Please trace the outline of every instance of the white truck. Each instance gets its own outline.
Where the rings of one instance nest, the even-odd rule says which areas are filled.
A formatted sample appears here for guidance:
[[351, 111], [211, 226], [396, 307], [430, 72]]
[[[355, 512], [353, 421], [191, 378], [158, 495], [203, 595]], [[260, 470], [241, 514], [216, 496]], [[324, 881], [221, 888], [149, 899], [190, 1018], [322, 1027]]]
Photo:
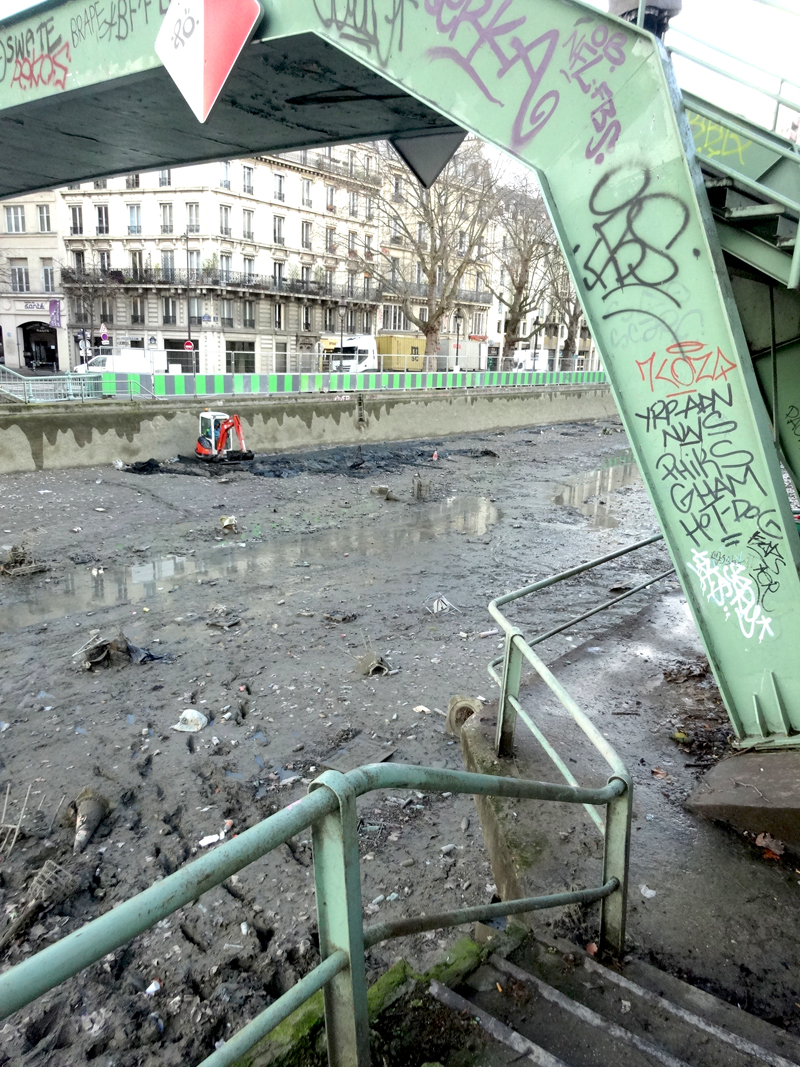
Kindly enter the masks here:
[[339, 344], [327, 353], [330, 372], [335, 373], [358, 373], [366, 371], [374, 371], [379, 369], [378, 356], [375, 336], [370, 335], [350, 335], [341, 339]]
[[167, 354], [166, 350], [150, 349], [128, 348], [124, 349], [114, 349], [107, 353], [96, 356], [89, 361], [76, 367], [74, 372], [79, 374], [108, 372], [115, 373], [130, 373], [153, 374], [167, 373]]

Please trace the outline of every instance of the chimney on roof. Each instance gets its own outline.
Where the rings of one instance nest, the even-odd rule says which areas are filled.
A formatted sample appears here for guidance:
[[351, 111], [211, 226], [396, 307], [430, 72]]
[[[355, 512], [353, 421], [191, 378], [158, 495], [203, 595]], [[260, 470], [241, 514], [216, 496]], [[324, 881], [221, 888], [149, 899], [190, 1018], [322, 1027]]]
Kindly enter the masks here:
[[[654, 2], [648, 2], [645, 9], [644, 28], [662, 40], [668, 27], [670, 18], [680, 13], [682, 6], [682, 0], [654, 0]], [[636, 24], [638, 13], [638, 4], [631, 0], [609, 0], [609, 13]]]

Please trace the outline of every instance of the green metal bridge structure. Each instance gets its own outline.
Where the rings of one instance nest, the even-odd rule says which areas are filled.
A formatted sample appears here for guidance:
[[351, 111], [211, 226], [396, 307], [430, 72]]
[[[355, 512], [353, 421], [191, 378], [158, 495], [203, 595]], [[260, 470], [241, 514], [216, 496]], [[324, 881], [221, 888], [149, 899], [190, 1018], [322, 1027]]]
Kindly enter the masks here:
[[[381, 138], [390, 140], [421, 182], [429, 185], [469, 131], [535, 171], [679, 579], [695, 620], [740, 747], [763, 750], [800, 747], [800, 542], [783, 475], [800, 485], [800, 154], [794, 142], [679, 89], [669, 50], [643, 29], [573, 0], [201, 0], [119, 0], [101, 5], [75, 0], [50, 0], [0, 25], [0, 198], [115, 174]], [[505, 657], [490, 668], [501, 689], [498, 753], [512, 751], [522, 660], [538, 672], [608, 764], [608, 785], [586, 790], [568, 777], [565, 785], [392, 765], [322, 775], [303, 799], [0, 976], [0, 1017], [6, 1017], [310, 824], [313, 828], [321, 965], [203, 1062], [203, 1067], [229, 1065], [315, 991], [324, 988], [329, 1059], [333, 1067], [366, 1067], [369, 1061], [364, 947], [389, 937], [580, 900], [601, 901], [601, 951], [619, 955], [623, 949], [631, 800], [630, 776], [612, 748], [498, 609], [532, 587], [493, 602], [491, 611], [506, 633]], [[589, 805], [605, 839], [604, 883], [593, 890], [487, 906], [363, 929], [355, 828], [355, 798], [370, 789], [391, 787], [459, 791]], [[199, 122], [166, 67], [204, 31], [205, 53], [193, 53], [196, 72], [226, 59], [234, 65], [204, 123]], [[214, 19], [233, 28], [240, 14], [249, 29], [243, 49], [212, 31]], [[780, 93], [765, 93], [777, 106], [793, 104]], [[778, 0], [752, 0], [757, 3], [789, 10]]]

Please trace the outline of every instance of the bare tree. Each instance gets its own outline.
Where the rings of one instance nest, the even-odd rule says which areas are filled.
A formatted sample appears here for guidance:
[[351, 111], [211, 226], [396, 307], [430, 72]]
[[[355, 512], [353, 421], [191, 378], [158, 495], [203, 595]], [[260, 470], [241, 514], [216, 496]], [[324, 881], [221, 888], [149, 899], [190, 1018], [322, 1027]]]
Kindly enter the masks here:
[[544, 203], [536, 187], [524, 176], [516, 184], [502, 190], [499, 197], [498, 227], [493, 254], [496, 269], [489, 287], [505, 314], [504, 337], [504, 351], [509, 355], [519, 343], [528, 341], [538, 332], [537, 313], [543, 308], [551, 289], [551, 265], [554, 256], [559, 256], [558, 247]]
[[456, 307], [466, 280], [473, 281], [476, 291], [486, 284], [490, 265], [486, 234], [494, 215], [496, 177], [479, 141], [469, 138], [450, 161], [430, 190], [426, 190], [413, 179], [388, 146], [382, 147], [382, 184], [371, 193], [376, 216], [377, 242], [370, 248], [360, 242], [348, 250], [349, 261], [373, 289], [395, 299], [407, 320], [425, 336], [425, 355], [430, 356], [437, 352], [440, 334], [447, 316]]
[[559, 370], [573, 370], [575, 356], [577, 352], [577, 342], [582, 322], [582, 308], [575, 289], [559, 248], [556, 246], [548, 259], [548, 302], [552, 319], [564, 325], [567, 331], [565, 341], [560, 354]]
[[88, 339], [88, 348], [84, 354], [86, 361], [91, 359], [95, 328], [102, 323], [102, 300], [114, 301], [122, 286], [123, 277], [121, 272], [115, 270], [107, 271], [101, 270], [93, 261], [90, 267], [82, 269], [74, 267], [61, 266], [61, 287], [65, 296], [74, 308], [77, 322], [81, 325], [85, 338]]

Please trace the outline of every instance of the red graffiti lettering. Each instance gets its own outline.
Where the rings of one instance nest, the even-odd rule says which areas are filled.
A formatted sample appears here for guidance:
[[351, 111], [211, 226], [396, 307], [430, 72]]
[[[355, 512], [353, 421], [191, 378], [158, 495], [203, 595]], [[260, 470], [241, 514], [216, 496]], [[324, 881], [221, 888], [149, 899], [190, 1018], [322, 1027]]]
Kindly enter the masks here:
[[64, 42], [54, 54], [33, 52], [32, 56], [16, 57], [12, 85], [18, 85], [21, 90], [25, 91], [43, 86], [50, 86], [64, 90], [71, 60], [70, 48], [68, 42]]

